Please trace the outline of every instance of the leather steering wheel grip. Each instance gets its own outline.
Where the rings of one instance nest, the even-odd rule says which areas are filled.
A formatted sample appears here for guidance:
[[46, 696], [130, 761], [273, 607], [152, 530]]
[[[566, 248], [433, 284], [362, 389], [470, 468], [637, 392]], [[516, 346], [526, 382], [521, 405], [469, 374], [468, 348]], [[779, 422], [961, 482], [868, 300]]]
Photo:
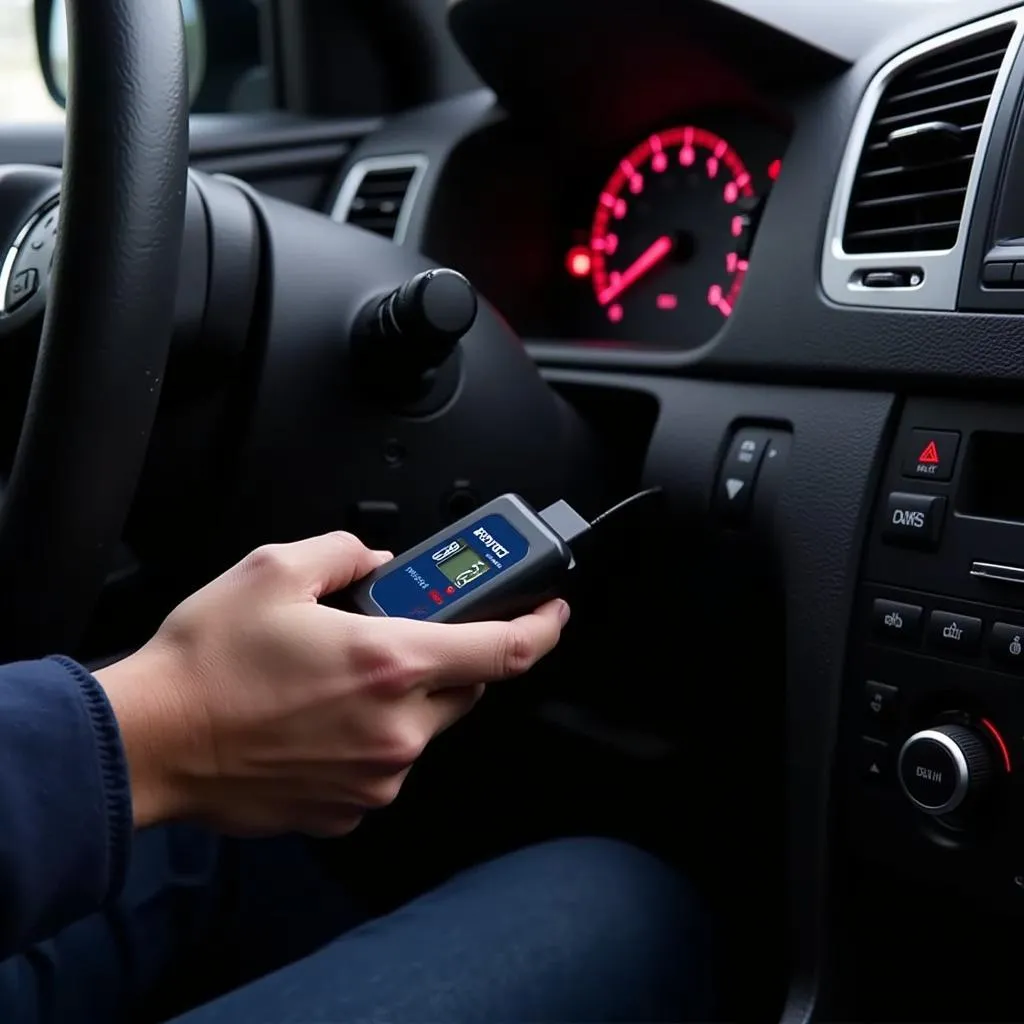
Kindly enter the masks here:
[[178, 0], [67, 0], [70, 79], [61, 201], [61, 225], [37, 364], [12, 474], [0, 506], [0, 655], [4, 660], [56, 652], [75, 653], [93, 611], [122, 533], [143, 467], [170, 346], [184, 221], [188, 159], [188, 95], [183, 22]]

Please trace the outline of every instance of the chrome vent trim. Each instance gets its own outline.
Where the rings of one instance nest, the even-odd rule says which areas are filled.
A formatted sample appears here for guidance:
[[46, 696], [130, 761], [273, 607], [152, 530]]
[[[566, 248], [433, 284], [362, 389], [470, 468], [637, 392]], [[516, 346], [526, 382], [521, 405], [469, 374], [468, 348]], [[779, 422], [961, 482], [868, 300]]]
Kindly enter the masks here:
[[[1006, 84], [1024, 34], [1024, 8], [1016, 8], [939, 35], [908, 49], [891, 60], [872, 79], [862, 99], [853, 124], [833, 195], [821, 265], [821, 282], [824, 295], [837, 304], [879, 308], [955, 310], [966, 243], [967, 227], [971, 220], [981, 171], [988, 149], [993, 123], [1004, 95]], [[956, 243], [949, 250], [851, 254], [843, 248], [846, 217], [864, 145], [881, 98], [891, 81], [911, 64], [964, 41], [1010, 24], [1015, 28], [996, 78], [980, 133], [965, 196]], [[887, 288], [866, 288], [856, 280], [861, 270], [923, 270], [922, 282], [915, 286]]]

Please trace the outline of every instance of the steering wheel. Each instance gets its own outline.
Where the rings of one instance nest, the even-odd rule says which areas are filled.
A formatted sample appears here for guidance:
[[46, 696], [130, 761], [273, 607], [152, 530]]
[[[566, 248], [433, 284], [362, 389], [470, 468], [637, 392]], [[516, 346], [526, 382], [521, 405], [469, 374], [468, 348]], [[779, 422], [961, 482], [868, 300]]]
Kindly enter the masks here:
[[157, 409], [170, 343], [183, 229], [188, 159], [188, 99], [183, 28], [178, 0], [67, 1], [71, 75], [62, 181], [49, 168], [5, 167], [0, 172], [0, 229], [9, 229], [9, 253], [59, 197], [60, 226], [35, 372], [16, 453], [0, 506], [0, 591], [3, 607], [0, 656], [5, 658], [75, 650], [103, 584], [139, 479]]
[[[9, 239], [0, 267], [0, 341], [12, 349], [43, 324], [26, 410], [0, 509], [1, 658], [78, 652], [130, 520], [132, 542], [171, 576], [199, 549], [216, 547], [220, 559], [234, 558], [258, 543], [348, 527], [378, 546], [410, 545], [502, 491], [517, 490], [539, 507], [563, 496], [594, 512], [608, 497], [589, 427], [543, 380], [507, 324], [462, 277], [376, 235], [260, 193], [243, 183], [189, 171], [185, 44], [179, 0], [67, 0], [72, 75], [63, 175], [46, 167], [0, 167], [0, 235]], [[218, 411], [204, 431], [176, 434], [161, 387], [191, 373]], [[209, 484], [200, 501], [189, 490], [199, 478]]]

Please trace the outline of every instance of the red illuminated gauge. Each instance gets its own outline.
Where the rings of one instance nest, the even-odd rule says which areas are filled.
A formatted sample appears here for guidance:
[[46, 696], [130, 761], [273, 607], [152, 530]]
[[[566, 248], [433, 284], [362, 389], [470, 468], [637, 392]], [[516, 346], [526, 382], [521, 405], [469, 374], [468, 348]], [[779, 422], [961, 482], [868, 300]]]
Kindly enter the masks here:
[[779, 172], [779, 161], [773, 161], [760, 172], [760, 185], [728, 142], [711, 131], [689, 125], [654, 133], [622, 159], [601, 192], [591, 228], [589, 245], [570, 252], [570, 272], [579, 275], [586, 258], [596, 300], [607, 322], [622, 326], [614, 333], [629, 336], [659, 335], [682, 344], [699, 344], [714, 335], [732, 311], [747, 271], [747, 248], [759, 194]]

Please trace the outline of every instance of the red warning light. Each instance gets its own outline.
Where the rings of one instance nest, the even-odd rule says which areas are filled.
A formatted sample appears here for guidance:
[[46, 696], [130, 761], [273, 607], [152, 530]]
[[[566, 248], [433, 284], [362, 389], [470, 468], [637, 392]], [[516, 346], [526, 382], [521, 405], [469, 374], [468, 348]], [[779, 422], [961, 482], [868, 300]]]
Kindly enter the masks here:
[[777, 180], [781, 171], [781, 159], [774, 159], [769, 165], [767, 171], [768, 176], [771, 181]]
[[570, 250], [567, 258], [566, 265], [569, 272], [572, 276], [579, 278], [585, 278], [590, 274], [592, 265], [592, 260], [590, 251], [586, 247], [578, 246]]
[[444, 599], [440, 593], [436, 590], [433, 589], [428, 592], [429, 597], [434, 603], [439, 605], [443, 603]]
[[446, 593], [449, 595], [453, 595], [456, 589], [454, 586], [450, 585], [446, 587]]
[[919, 464], [937, 465], [940, 461], [940, 458], [936, 443], [934, 441], [930, 441], [918, 457]]

